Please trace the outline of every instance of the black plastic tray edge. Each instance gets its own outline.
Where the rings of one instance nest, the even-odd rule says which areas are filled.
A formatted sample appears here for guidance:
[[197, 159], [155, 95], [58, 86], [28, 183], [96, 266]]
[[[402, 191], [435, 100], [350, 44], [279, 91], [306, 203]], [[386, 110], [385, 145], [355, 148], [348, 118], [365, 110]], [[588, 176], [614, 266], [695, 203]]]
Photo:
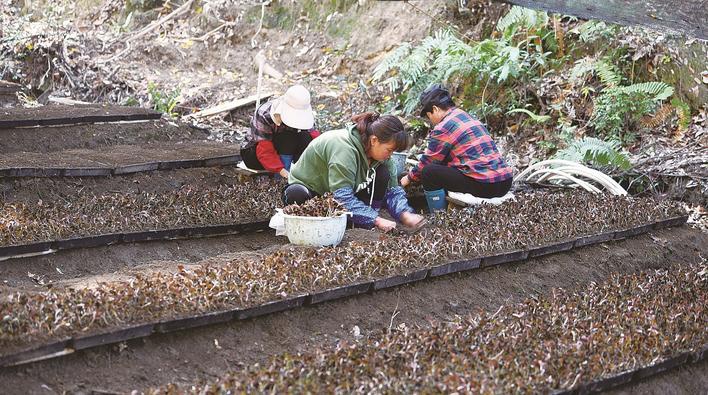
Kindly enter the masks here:
[[125, 165], [119, 166], [114, 168], [112, 174], [117, 175], [129, 174], [134, 173], [151, 171], [158, 170], [159, 162], [150, 162], [146, 163], [142, 163]]
[[373, 286], [373, 281], [366, 282], [362, 282], [329, 289], [309, 294], [306, 301], [305, 305], [313, 305], [332, 300], [363, 294], [369, 292]]
[[529, 249], [528, 258], [532, 258], [566, 251], [571, 250], [574, 246], [577, 239], [567, 240], [552, 243], [539, 247], [534, 248], [530, 250]]
[[270, 314], [302, 306], [305, 303], [306, 295], [302, 295], [282, 300], [267, 303], [262, 305], [240, 310], [236, 315], [236, 319], [241, 320]]
[[119, 233], [114, 234], [108, 234], [95, 236], [81, 237], [69, 239], [58, 240], [53, 245], [57, 249], [62, 250], [66, 249], [87, 248], [111, 245], [121, 242], [123, 235]]
[[464, 271], [476, 269], [480, 268], [481, 264], [482, 258], [474, 258], [470, 259], [452, 262], [430, 268], [428, 277], [437, 277]]
[[421, 281], [427, 278], [428, 274], [430, 270], [426, 268], [424, 269], [419, 269], [402, 275], [398, 275], [374, 281], [371, 290], [375, 291], [383, 289], [395, 287], [406, 284]]
[[228, 165], [232, 165], [236, 164], [241, 161], [241, 157], [238, 153], [234, 155], [228, 155], [204, 159], [204, 167], [211, 167]]
[[108, 344], [113, 344], [124, 341], [146, 337], [152, 334], [154, 331], [155, 324], [153, 323], [132, 326], [107, 333], [91, 335], [71, 339], [71, 347], [78, 351], [81, 350]]
[[53, 242], [49, 241], [44, 241], [42, 242], [32, 243], [28, 244], [16, 245], [4, 246], [0, 247], [0, 257], [4, 257], [11, 256], [34, 253], [38, 253], [46, 251], [52, 249]]
[[163, 321], [155, 325], [155, 333], [166, 333], [216, 324], [228, 322], [236, 319], [239, 309], [232, 310], [210, 313], [203, 315], [187, 317], [175, 320]]
[[50, 355], [70, 348], [71, 339], [65, 339], [24, 351], [3, 356], [0, 356], [0, 366], [10, 366], [28, 360]]
[[528, 258], [529, 250], [515, 250], [517, 251], [512, 251], [493, 255], [491, 256], [482, 257], [481, 266], [483, 268], [502, 264], [511, 262], [520, 261]]
[[614, 240], [615, 231], [611, 231], [609, 232], [605, 232], [598, 234], [586, 236], [582, 236], [576, 239], [573, 248], [577, 248], [591, 245], [598, 244]]

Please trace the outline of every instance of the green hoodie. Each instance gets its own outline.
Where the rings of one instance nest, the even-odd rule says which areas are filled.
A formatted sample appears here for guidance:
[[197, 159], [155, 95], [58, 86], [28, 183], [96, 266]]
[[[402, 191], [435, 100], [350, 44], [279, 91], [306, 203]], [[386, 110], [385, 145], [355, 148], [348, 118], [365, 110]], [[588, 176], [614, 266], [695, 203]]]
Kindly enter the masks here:
[[329, 192], [334, 192], [340, 188], [351, 187], [355, 193], [366, 187], [368, 180], [373, 178], [376, 168], [381, 165], [388, 166], [390, 177], [388, 188], [398, 186], [396, 167], [390, 159], [382, 162], [374, 161], [370, 165], [359, 134], [354, 125], [349, 125], [346, 129], [342, 129], [325, 132], [310, 143], [296, 163], [292, 165], [288, 180], [289, 184], [298, 183], [303, 185], [320, 195]]

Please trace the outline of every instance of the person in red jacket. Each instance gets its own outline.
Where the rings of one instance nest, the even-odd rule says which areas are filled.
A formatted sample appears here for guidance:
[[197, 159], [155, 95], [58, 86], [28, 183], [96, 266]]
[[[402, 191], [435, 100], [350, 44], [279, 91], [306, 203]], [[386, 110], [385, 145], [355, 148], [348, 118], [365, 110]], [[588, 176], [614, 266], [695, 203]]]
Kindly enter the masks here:
[[247, 167], [257, 170], [265, 170], [279, 174], [283, 177], [288, 178], [290, 165], [298, 160], [301, 154], [313, 139], [319, 136], [320, 132], [314, 129], [314, 115], [310, 103], [310, 92], [301, 85], [294, 85], [287, 90], [284, 95], [269, 101], [259, 106], [251, 121], [251, 133], [246, 144], [241, 150], [241, 157]]

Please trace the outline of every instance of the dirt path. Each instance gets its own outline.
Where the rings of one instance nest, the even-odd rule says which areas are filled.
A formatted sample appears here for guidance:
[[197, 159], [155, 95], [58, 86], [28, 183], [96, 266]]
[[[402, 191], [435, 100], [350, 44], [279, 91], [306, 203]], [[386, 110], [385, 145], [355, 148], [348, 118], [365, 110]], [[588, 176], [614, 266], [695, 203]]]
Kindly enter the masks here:
[[425, 326], [430, 319], [443, 320], [473, 312], [480, 308], [492, 310], [503, 304], [517, 302], [528, 296], [547, 293], [555, 287], [582, 287], [592, 281], [601, 282], [613, 272], [627, 273], [699, 260], [708, 254], [708, 235], [684, 226], [680, 228], [660, 231], [627, 240], [594, 246], [519, 263], [436, 279], [413, 285], [246, 321], [221, 325], [129, 342], [125, 345], [82, 352], [63, 358], [0, 371], [0, 382], [13, 389], [10, 393], [45, 393], [44, 385], [55, 391], [79, 391], [96, 390], [127, 391], [172, 382], [188, 383], [213, 377], [243, 365], [265, 361], [271, 355], [284, 352], [306, 351], [314, 346], [335, 344], [339, 340], [356, 341], [355, 326], [363, 337], [392, 325]]

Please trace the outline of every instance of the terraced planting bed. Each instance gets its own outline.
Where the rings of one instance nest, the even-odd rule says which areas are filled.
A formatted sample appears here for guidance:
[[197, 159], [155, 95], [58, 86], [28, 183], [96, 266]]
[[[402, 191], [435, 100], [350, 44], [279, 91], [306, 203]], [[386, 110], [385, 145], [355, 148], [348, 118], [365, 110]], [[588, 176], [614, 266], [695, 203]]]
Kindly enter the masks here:
[[167, 385], [149, 392], [157, 394], [192, 393], [266, 393], [290, 391], [312, 393], [368, 393], [372, 392], [421, 393], [453, 392], [460, 393], [545, 393], [557, 390], [580, 393], [605, 389], [656, 373], [687, 361], [701, 361], [708, 356], [708, 311], [708, 264], [678, 265], [671, 270], [648, 271], [635, 275], [613, 276], [607, 283], [590, 285], [581, 292], [554, 291], [551, 296], [526, 300], [519, 304], [460, 318], [448, 323], [433, 323], [431, 328], [394, 330], [351, 344], [342, 343], [337, 346], [294, 355], [278, 355], [262, 366], [255, 365], [204, 384], [189, 386]]
[[[609, 240], [604, 235], [619, 239], [650, 230], [657, 222], [662, 226], [678, 225], [686, 221], [674, 205], [647, 200], [609, 197], [599, 201], [594, 195], [575, 194], [536, 194], [519, 196], [515, 202], [496, 207], [484, 207], [472, 213], [456, 212], [439, 217], [431, 229], [413, 236], [394, 235], [374, 241], [352, 242], [343, 247], [314, 249], [309, 248], [285, 249], [254, 259], [239, 259], [212, 266], [180, 268], [177, 272], [138, 275], [130, 281], [108, 282], [89, 289], [56, 289], [41, 293], [21, 292], [11, 295], [0, 306], [0, 315], [7, 316], [2, 322], [0, 337], [6, 351], [28, 350], [28, 345], [74, 335], [74, 339], [48, 344], [42, 353], [53, 347], [78, 349], [107, 342], [105, 335], [117, 341], [201, 325], [251, 317], [298, 306], [371, 291], [481, 266], [489, 266], [568, 249], [580, 242], [579, 246]], [[5, 363], [19, 362], [19, 356], [5, 354]], [[105, 328], [125, 328], [117, 335]]]
[[[392, 328], [429, 328], [430, 319], [446, 322], [482, 310], [495, 312], [503, 305], [520, 302], [529, 297], [552, 295], [554, 286], [572, 290], [586, 288], [591, 282], [604, 283], [613, 272], [629, 274], [644, 270], [671, 269], [679, 262], [699, 263], [706, 254], [707, 236], [687, 226], [661, 230], [618, 241], [587, 246], [569, 251], [452, 275], [437, 277], [403, 286], [265, 316], [155, 335], [149, 337], [72, 353], [61, 357], [13, 367], [0, 368], [0, 380], [12, 388], [23, 388], [23, 393], [37, 393], [45, 391], [43, 384], [57, 391], [97, 391], [121, 393], [159, 387], [167, 383], [179, 383], [185, 388], [256, 363], [267, 364], [270, 356], [286, 353], [291, 355], [334, 346], [341, 340], [353, 344]], [[700, 374], [707, 372], [701, 363], [687, 367], [675, 369], [660, 378], [661, 388], [692, 393], [700, 393]], [[349, 230], [346, 236], [348, 243], [358, 240], [377, 239], [376, 234], [360, 230]], [[638, 388], [645, 388], [643, 392], [636, 392], [634, 384], [620, 393], [645, 393], [650, 382], [642, 380]], [[111, 246], [106, 249], [122, 249], [124, 246]], [[699, 375], [686, 377], [684, 371]], [[149, 243], [144, 246], [161, 245], [165, 243]]]

